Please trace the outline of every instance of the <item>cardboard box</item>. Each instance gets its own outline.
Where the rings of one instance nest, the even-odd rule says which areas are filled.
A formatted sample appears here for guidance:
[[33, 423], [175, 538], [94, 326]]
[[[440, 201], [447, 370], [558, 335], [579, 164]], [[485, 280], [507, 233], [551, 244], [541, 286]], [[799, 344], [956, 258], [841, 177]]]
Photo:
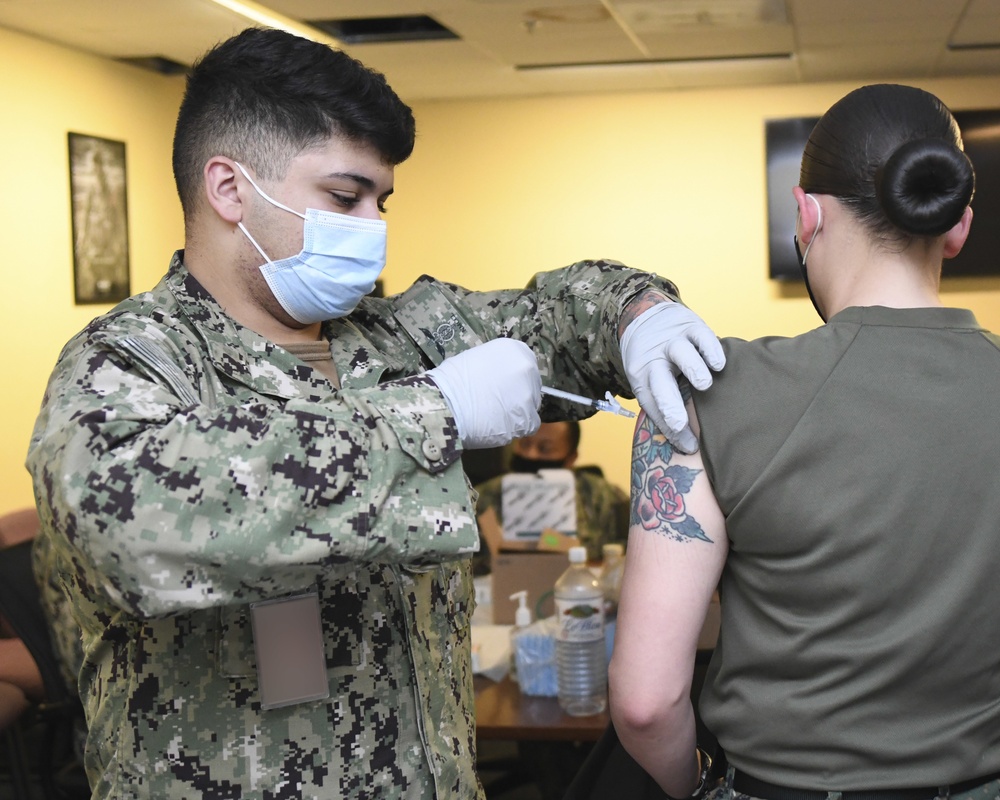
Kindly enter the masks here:
[[714, 650], [716, 646], [720, 629], [721, 617], [721, 611], [720, 598], [718, 592], [715, 592], [710, 602], [699, 638], [698, 645], [698, 650]]
[[527, 605], [531, 609], [533, 621], [555, 614], [552, 591], [556, 581], [569, 565], [568, 559], [564, 553], [549, 552], [513, 553], [502, 552], [492, 555], [493, 596], [493, 624], [514, 625], [517, 602], [509, 599], [510, 595], [521, 590], [527, 590]]
[[[523, 590], [528, 591], [528, 605], [532, 612], [533, 621], [551, 616], [555, 613], [552, 592], [556, 581], [569, 564], [566, 552], [571, 545], [578, 543], [575, 537], [564, 536], [554, 531], [544, 531], [538, 542], [512, 541], [504, 539], [503, 531], [493, 509], [488, 509], [478, 520], [483, 537], [492, 554], [492, 582], [491, 599], [493, 624], [513, 626], [517, 602], [509, 599], [513, 593]], [[718, 592], [714, 592], [697, 644], [699, 650], [711, 650], [715, 648], [720, 627], [721, 609]]]
[[569, 565], [566, 550], [579, 542], [575, 536], [566, 536], [554, 531], [545, 531], [537, 542], [504, 540], [503, 531], [492, 507], [478, 517], [478, 521], [484, 539], [491, 552], [492, 574], [492, 607], [494, 624], [513, 625], [517, 603], [509, 599], [510, 595], [521, 590], [527, 590], [527, 603], [532, 612], [533, 621], [554, 614], [554, 602], [551, 594], [555, 582]]

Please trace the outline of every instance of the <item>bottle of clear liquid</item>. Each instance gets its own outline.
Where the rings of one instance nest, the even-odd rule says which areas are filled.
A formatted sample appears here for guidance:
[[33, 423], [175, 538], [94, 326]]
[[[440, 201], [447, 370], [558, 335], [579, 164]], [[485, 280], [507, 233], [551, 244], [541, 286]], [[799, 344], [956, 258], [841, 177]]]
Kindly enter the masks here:
[[599, 580], [586, 565], [586, 548], [574, 547], [569, 550], [570, 566], [555, 583], [554, 594], [558, 623], [556, 638], [556, 661], [559, 704], [566, 713], [573, 716], [586, 716], [596, 714], [604, 710], [607, 702], [607, 667], [604, 631], [604, 599]]
[[519, 638], [523, 635], [525, 630], [532, 622], [530, 610], [527, 606], [527, 590], [522, 590], [510, 595], [510, 600], [519, 603], [515, 613], [515, 623], [510, 633], [510, 659], [509, 674], [512, 681], [518, 682], [517, 666], [519, 645]]
[[605, 601], [605, 609], [606, 623], [616, 616], [624, 569], [624, 548], [622, 544], [611, 543], [603, 545], [602, 550], [603, 561], [600, 579]]

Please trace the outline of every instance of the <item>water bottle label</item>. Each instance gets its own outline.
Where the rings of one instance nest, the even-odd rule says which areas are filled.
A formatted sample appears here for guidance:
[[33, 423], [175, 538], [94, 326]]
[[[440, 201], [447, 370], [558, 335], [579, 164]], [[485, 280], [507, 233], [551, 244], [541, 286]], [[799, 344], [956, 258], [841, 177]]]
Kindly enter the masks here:
[[604, 616], [601, 601], [587, 601], [581, 602], [575, 601], [555, 600], [559, 623], [557, 638], [561, 641], [568, 642], [586, 642], [604, 639]]

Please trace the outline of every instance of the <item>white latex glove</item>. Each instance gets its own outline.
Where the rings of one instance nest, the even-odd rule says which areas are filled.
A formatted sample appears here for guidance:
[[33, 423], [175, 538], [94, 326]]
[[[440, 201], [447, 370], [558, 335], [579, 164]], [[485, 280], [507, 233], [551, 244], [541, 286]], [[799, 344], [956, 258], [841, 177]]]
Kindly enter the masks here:
[[490, 341], [448, 358], [426, 373], [438, 386], [452, 410], [463, 446], [468, 449], [486, 448], [506, 445], [515, 438], [532, 434], [538, 430], [540, 423], [538, 411], [541, 401], [541, 380], [535, 356], [528, 346], [517, 340], [501, 338]]
[[698, 441], [690, 427], [684, 402], [677, 384], [676, 375], [683, 374], [695, 389], [707, 389], [712, 383], [711, 370], [721, 370], [725, 363], [725, 356], [719, 340], [707, 325], [693, 312], [681, 303], [663, 302], [645, 311], [628, 325], [621, 339], [621, 353], [626, 374], [633, 392], [641, 407], [676, 448], [685, 453], [695, 453], [698, 448]]

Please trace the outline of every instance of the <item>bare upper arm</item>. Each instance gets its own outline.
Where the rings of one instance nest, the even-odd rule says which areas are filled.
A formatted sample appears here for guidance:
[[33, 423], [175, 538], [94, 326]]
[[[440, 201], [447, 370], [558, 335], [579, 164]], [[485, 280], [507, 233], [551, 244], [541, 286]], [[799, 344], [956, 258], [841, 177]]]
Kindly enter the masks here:
[[[630, 532], [615, 642], [616, 672], [622, 677], [640, 682], [633, 688], [681, 694], [689, 684], [692, 664], [705, 615], [723, 568], [728, 550], [725, 520], [714, 495], [700, 453], [689, 455], [676, 451], [643, 413], [637, 422], [633, 444]], [[695, 420], [690, 402], [688, 411]]]

